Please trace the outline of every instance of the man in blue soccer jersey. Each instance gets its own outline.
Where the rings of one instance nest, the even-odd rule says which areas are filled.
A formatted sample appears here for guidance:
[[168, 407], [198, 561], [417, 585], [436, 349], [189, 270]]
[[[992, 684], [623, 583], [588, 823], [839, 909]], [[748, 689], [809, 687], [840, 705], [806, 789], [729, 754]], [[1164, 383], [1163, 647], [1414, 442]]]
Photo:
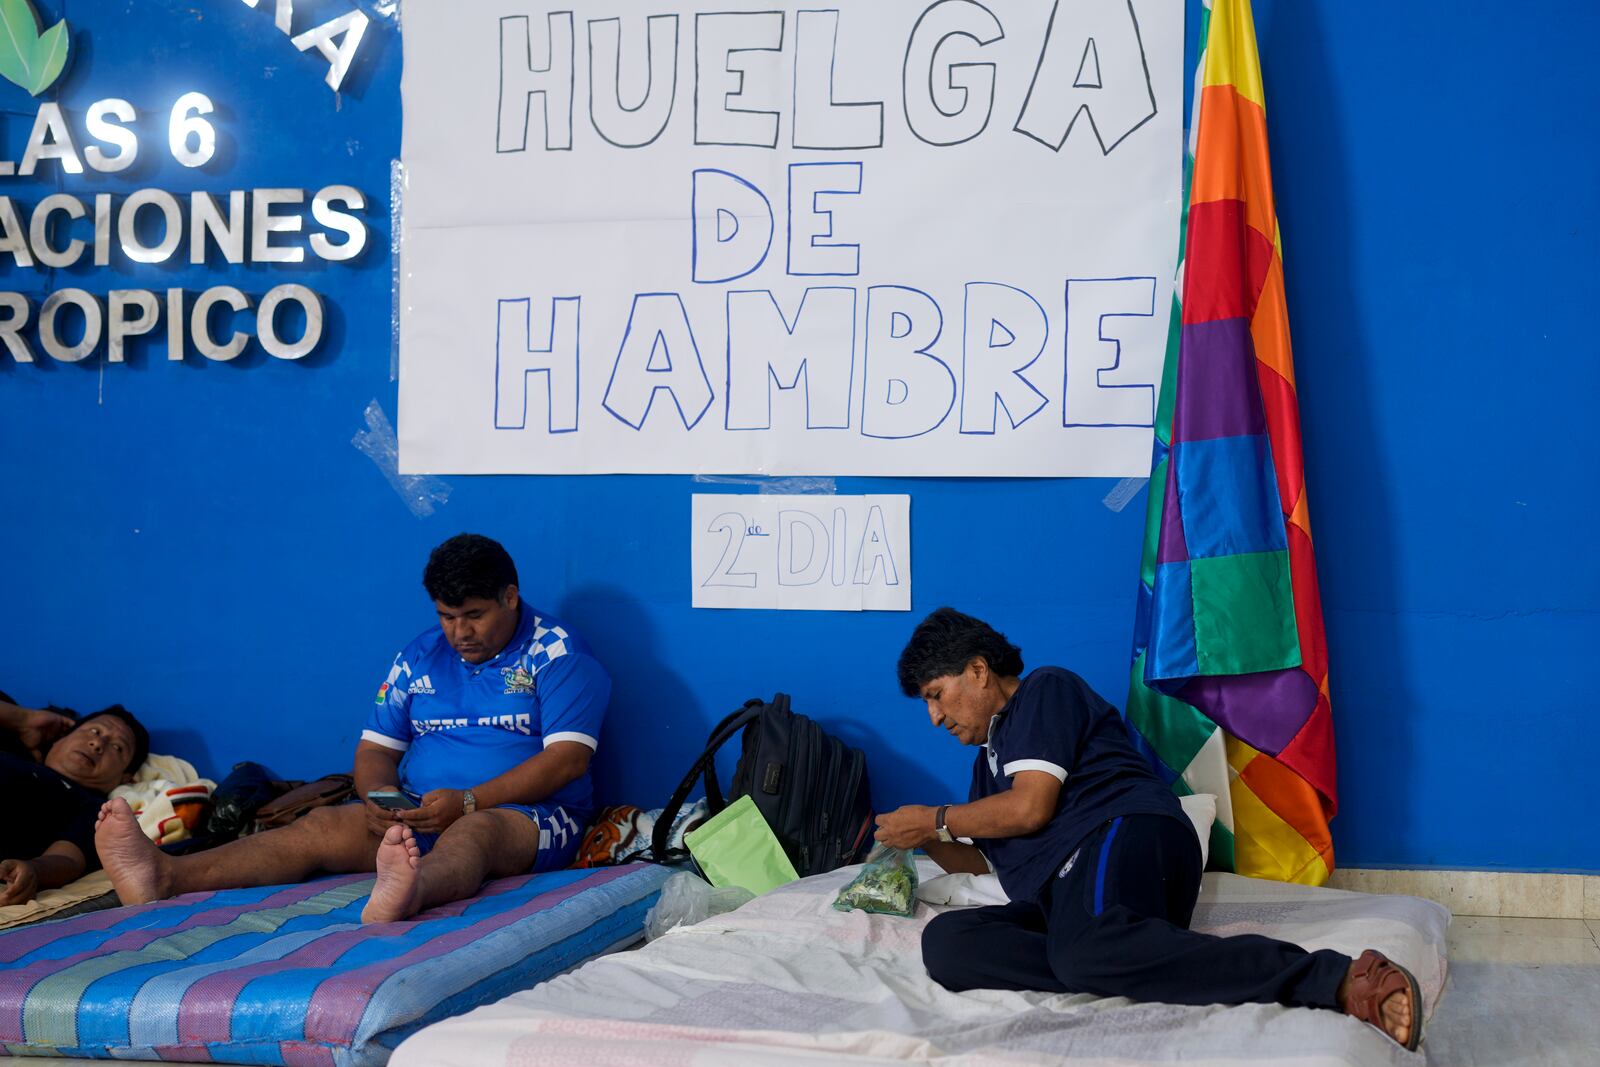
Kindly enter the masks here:
[[[516, 568], [503, 547], [486, 537], [462, 533], [435, 548], [422, 576], [440, 623], [403, 649], [379, 689], [355, 753], [354, 779], [361, 804], [317, 808], [289, 826], [192, 855], [171, 858], [149, 844], [123, 801], [110, 801], [102, 811], [95, 844], [123, 904], [138, 903], [186, 892], [294, 882], [315, 874], [376, 870], [378, 877], [362, 920], [399, 921], [436, 904], [471, 896], [486, 879], [569, 865], [594, 807], [588, 770], [610, 694], [610, 679], [579, 637], [520, 598]], [[375, 804], [372, 794], [399, 794]]]
[[1010, 903], [938, 914], [923, 930], [923, 960], [931, 977], [954, 992], [983, 988], [1083, 993], [1180, 1004], [1276, 1003], [1346, 1011], [1414, 1050], [1420, 1038], [1421, 993], [1413, 976], [1372, 949], [1356, 960], [1333, 950], [1312, 951], [1261, 936], [1219, 937], [1188, 930], [1202, 876], [1199, 842], [1177, 799], [1135, 749], [1120, 714], [1076, 675], [1057, 667], [1038, 667], [1024, 676], [1021, 651], [981, 620], [942, 607], [920, 623], [899, 659], [898, 676], [904, 693], [924, 699], [932, 722], [966, 745], [983, 747], [975, 760], [967, 804], [907, 805], [878, 818], [877, 840], [899, 848], [923, 847], [947, 871], [983, 874], [993, 868]]

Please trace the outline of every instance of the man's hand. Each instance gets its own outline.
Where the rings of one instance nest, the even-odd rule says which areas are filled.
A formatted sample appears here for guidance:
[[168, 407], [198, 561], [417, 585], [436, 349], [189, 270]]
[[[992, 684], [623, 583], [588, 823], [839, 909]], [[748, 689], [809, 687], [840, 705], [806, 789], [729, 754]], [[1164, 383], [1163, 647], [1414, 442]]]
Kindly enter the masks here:
[[12, 859], [0, 861], [0, 880], [6, 884], [0, 888], [0, 906], [19, 904], [33, 900], [38, 890], [38, 875], [34, 864], [28, 861]]
[[936, 807], [924, 805], [907, 805], [877, 817], [876, 840], [891, 847], [909, 849], [937, 840]]
[[382, 838], [389, 827], [398, 821], [398, 813], [382, 807], [363, 796], [362, 800], [369, 833]]
[[463, 790], [439, 789], [424, 794], [418, 808], [397, 813], [399, 818], [418, 832], [440, 834], [464, 814]]
[[48, 710], [21, 709], [23, 713], [22, 723], [18, 731], [20, 741], [35, 760], [39, 760], [46, 749], [55, 741], [69, 732], [77, 725], [74, 719]]

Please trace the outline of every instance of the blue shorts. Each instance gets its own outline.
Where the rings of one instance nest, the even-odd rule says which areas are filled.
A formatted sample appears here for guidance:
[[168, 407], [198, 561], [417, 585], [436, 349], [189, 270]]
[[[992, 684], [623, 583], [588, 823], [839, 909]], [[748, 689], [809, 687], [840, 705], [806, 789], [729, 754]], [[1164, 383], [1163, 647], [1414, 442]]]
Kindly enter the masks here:
[[[508, 810], [517, 812], [532, 820], [539, 832], [539, 848], [530, 870], [532, 874], [571, 866], [583, 838], [586, 820], [579, 821], [563, 807], [543, 804], [525, 805], [504, 804], [488, 810]], [[426, 855], [435, 846], [440, 834], [415, 832], [414, 836], [422, 854]], [[406, 790], [401, 790], [413, 803], [420, 804], [421, 796]]]

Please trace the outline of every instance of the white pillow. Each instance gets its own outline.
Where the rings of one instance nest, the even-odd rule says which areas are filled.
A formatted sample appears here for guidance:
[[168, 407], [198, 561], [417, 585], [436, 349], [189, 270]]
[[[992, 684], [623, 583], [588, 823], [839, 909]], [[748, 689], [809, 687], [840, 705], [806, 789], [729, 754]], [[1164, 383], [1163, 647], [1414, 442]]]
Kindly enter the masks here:
[[1184, 812], [1192, 822], [1198, 837], [1202, 854], [1202, 871], [1208, 861], [1210, 832], [1215, 819], [1217, 807], [1217, 797], [1212, 794], [1191, 794], [1179, 798]]

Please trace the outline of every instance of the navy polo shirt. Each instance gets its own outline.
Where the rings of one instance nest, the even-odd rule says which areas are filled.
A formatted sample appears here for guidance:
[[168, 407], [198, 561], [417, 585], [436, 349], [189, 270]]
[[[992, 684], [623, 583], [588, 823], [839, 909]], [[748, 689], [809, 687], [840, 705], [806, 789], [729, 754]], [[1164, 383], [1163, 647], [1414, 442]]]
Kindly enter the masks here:
[[70, 842], [79, 848], [87, 862], [87, 870], [96, 870], [100, 866], [94, 842], [95, 820], [106, 799], [104, 794], [75, 783], [42, 764], [8, 752], [0, 752], [0, 806], [7, 814], [7, 819], [0, 827], [0, 858], [33, 860], [59, 841]]
[[1177, 798], [1133, 747], [1121, 715], [1073, 672], [1048, 665], [1031, 671], [991, 723], [988, 740], [975, 759], [970, 799], [974, 801], [1012, 789], [1012, 775], [1029, 770], [1048, 772], [1063, 783], [1051, 820], [1034, 833], [1015, 837], [974, 840], [995, 870], [1011, 900], [1034, 899], [1087, 835], [1112, 818], [1135, 814], [1167, 815], [1189, 824]]

